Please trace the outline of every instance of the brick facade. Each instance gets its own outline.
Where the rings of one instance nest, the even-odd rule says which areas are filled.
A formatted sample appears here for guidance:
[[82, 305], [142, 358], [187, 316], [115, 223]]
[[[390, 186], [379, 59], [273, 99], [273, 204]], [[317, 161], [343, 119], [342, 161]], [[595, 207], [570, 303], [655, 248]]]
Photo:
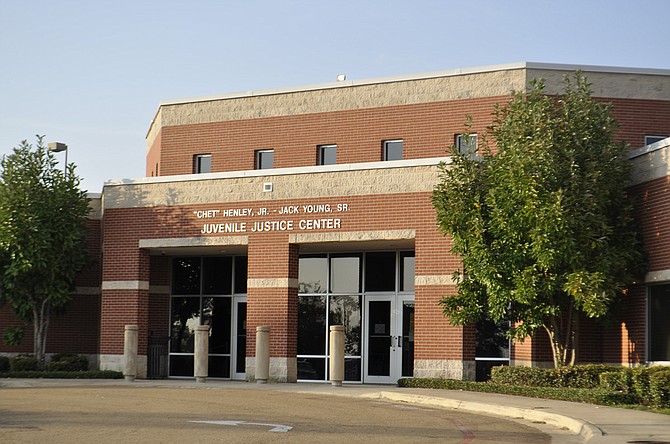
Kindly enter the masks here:
[[[78, 295], [67, 315], [55, 323], [48, 349], [74, 346], [73, 351], [98, 355], [101, 368], [122, 369], [124, 325], [139, 324], [140, 376], [146, 376], [149, 339], [171, 335], [172, 257], [247, 256], [246, 293], [234, 297], [247, 303], [244, 350], [246, 378], [254, 378], [255, 327], [270, 326], [271, 379], [295, 382], [300, 371], [298, 357], [299, 259], [308, 253], [411, 251], [415, 254], [413, 293], [413, 314], [410, 338], [413, 343], [413, 375], [473, 379], [475, 374], [476, 334], [475, 327], [453, 327], [442, 313], [438, 300], [456, 292], [451, 276], [461, 263], [450, 251], [451, 241], [437, 230], [430, 194], [438, 179], [437, 165], [465, 127], [466, 116], [472, 117], [472, 132], [483, 133], [493, 120], [493, 106], [508, 101], [510, 92], [525, 89], [531, 77], [546, 76], [548, 94], [560, 90], [562, 75], [576, 67], [525, 64], [411, 77], [393, 78], [162, 103], [147, 136], [146, 178], [105, 186], [101, 222], [90, 223], [92, 264], [81, 277], [78, 286], [101, 289], [93, 295]], [[594, 97], [613, 104], [613, 112], [621, 127], [617, 136], [635, 148], [642, 146], [645, 135], [670, 135], [670, 72], [589, 68], [583, 70], [594, 85]], [[631, 189], [649, 257], [649, 283], [670, 282], [668, 220], [668, 145], [635, 154], [635, 180]], [[605, 326], [585, 319], [578, 361], [631, 365], [645, 364], [647, 347], [646, 284], [632, 285], [625, 298], [620, 321]], [[518, 365], [548, 365], [552, 360], [545, 333], [512, 346], [511, 362]], [[383, 140], [403, 140], [402, 161], [383, 162]], [[274, 169], [255, 171], [254, 151], [274, 149]], [[337, 165], [318, 166], [318, 145], [337, 145]], [[194, 155], [211, 154], [211, 175], [192, 175]], [[362, 338], [360, 382], [366, 382], [368, 339]], [[0, 310], [0, 323], [11, 326], [11, 314]], [[361, 336], [371, 328], [363, 314]], [[76, 334], [87, 336], [85, 341], [70, 341]], [[362, 290], [362, 302], [369, 296]]]

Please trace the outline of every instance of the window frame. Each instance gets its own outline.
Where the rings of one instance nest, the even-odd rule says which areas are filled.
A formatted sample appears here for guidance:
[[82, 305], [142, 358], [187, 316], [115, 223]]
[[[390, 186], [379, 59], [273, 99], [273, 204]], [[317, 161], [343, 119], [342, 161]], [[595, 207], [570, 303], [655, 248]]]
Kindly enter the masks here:
[[[317, 145], [317, 161], [318, 165], [333, 165], [337, 164], [337, 144], [324, 144], [322, 145]], [[325, 163], [325, 157], [323, 152], [329, 149], [333, 149], [335, 153], [334, 162], [330, 163]]]
[[[665, 139], [669, 137], [670, 137], [670, 136], [656, 135], [645, 135], [644, 138], [644, 146], [647, 146]], [[651, 142], [648, 141], [648, 139], [656, 139]]]
[[[382, 141], [382, 161], [387, 161], [404, 160], [404, 139], [388, 139]], [[399, 143], [400, 143], [400, 158], [396, 159], [389, 159], [389, 145]]]
[[[256, 170], [269, 169], [274, 169], [274, 157], [275, 149], [262, 149], [260, 150], [256, 150], [254, 155], [255, 163], [254, 167]], [[268, 153], [272, 153], [272, 165], [268, 167], [263, 167], [263, 155]]]
[[[201, 154], [195, 154], [193, 157], [193, 174], [206, 174], [212, 172], [212, 153], [203, 153]], [[209, 159], [208, 171], [203, 171], [202, 166], [202, 159]]]
[[[478, 133], [463, 133], [461, 134], [455, 134], [455, 143], [457, 151], [461, 154], [466, 156], [467, 158], [472, 159], [477, 157], [478, 147]], [[471, 143], [474, 139], [474, 150]], [[469, 139], [467, 144], [465, 141], [467, 135], [468, 140]]]

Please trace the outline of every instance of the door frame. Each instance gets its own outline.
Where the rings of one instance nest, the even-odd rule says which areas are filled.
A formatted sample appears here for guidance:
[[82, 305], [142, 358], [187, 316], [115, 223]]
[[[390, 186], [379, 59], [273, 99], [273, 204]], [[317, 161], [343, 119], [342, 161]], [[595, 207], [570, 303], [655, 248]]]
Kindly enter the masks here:
[[[364, 294], [364, 326], [363, 349], [363, 383], [394, 384], [402, 377], [402, 372], [403, 312], [404, 302], [409, 301], [414, 302], [414, 294], [384, 293], [376, 294]], [[390, 323], [389, 334], [391, 338], [391, 344], [389, 348], [389, 375], [385, 376], [373, 375], [369, 375], [369, 355], [370, 351], [369, 336], [372, 327], [369, 317], [370, 313], [369, 302], [384, 302], [387, 301], [390, 303]]]

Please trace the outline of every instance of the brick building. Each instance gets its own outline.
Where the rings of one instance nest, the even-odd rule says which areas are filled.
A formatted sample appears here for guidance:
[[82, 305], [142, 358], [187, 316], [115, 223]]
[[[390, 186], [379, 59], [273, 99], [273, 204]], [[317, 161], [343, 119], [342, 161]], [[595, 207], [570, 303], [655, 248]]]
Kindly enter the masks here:
[[[99, 259], [81, 280], [73, 304], [50, 330], [48, 352], [67, 350], [89, 354], [105, 369], [122, 369], [124, 324], [139, 324], [139, 376], [156, 375], [155, 350], [165, 350], [168, 376], [193, 377], [193, 329], [203, 323], [210, 325], [209, 377], [252, 379], [254, 375], [255, 326], [270, 326], [270, 377], [276, 381], [327, 380], [328, 326], [345, 324], [347, 381], [390, 384], [402, 376], [474, 379], [476, 369], [503, 362], [521, 365], [546, 365], [552, 357], [543, 334], [515, 346], [478, 347], [477, 327], [452, 327], [442, 314], [438, 299], [455, 290], [451, 277], [460, 260], [450, 253], [450, 240], [438, 232], [430, 195], [438, 179], [437, 164], [446, 158], [451, 143], [474, 150], [476, 140], [465, 144], [460, 138], [467, 115], [472, 116], [472, 132], [481, 134], [492, 121], [493, 105], [507, 102], [512, 91], [526, 90], [532, 78], [545, 78], [548, 94], [562, 91], [562, 75], [580, 68], [593, 85], [593, 97], [614, 103], [613, 114], [620, 124], [619, 137], [631, 144], [635, 174], [630, 188], [636, 199], [650, 265], [645, 284], [631, 285], [622, 322], [607, 326], [588, 325], [578, 361], [631, 365], [670, 361], [670, 329], [664, 320], [670, 311], [670, 239], [669, 228], [670, 70], [566, 66], [526, 63], [443, 72], [169, 101], [160, 105], [147, 134], [146, 177], [106, 183], [91, 222], [91, 252]], [[13, 323], [5, 307], [0, 320]], [[479, 325], [480, 335], [492, 333]]]

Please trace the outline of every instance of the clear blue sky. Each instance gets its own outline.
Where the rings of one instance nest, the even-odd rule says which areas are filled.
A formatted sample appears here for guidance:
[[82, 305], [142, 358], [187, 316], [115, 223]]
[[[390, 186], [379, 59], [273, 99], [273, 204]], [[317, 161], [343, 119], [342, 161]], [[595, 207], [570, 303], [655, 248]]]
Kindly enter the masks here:
[[432, 0], [237, 0], [153, 0], [0, 0], [0, 156], [8, 153], [24, 139], [35, 141], [34, 134], [46, 134], [46, 141], [61, 141], [69, 144], [69, 161], [76, 162], [85, 189], [99, 193], [105, 180], [144, 176], [145, 136], [161, 100], [330, 82], [341, 72], [352, 80], [526, 61], [670, 69], [670, 35], [663, 25], [670, 15], [670, 0]]

